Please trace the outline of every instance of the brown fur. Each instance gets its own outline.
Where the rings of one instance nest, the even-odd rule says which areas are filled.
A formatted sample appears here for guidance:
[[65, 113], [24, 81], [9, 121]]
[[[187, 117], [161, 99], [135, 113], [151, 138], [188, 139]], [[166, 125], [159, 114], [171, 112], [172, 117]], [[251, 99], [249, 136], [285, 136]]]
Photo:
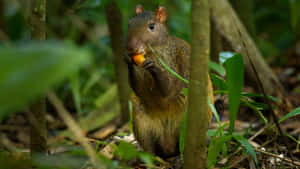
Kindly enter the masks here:
[[[156, 54], [173, 70], [183, 77], [187, 79], [189, 78], [189, 66], [190, 46], [184, 41], [178, 38], [169, 36], [167, 30], [164, 25], [158, 25], [159, 32], [154, 32], [153, 36], [147, 32], [147, 26], [149, 22], [156, 22], [160, 24], [160, 20], [157, 21], [154, 13], [146, 11], [139, 14], [129, 22], [129, 30], [127, 41], [128, 45], [127, 49], [137, 49], [142, 46], [145, 51], [145, 58], [151, 58], [157, 64], [161, 71], [161, 77], [164, 77], [168, 84], [165, 90], [168, 90], [168, 96], [162, 96], [153, 76], [150, 72], [141, 67], [134, 65], [130, 66], [130, 82], [134, 92], [131, 98], [133, 109], [133, 122], [134, 134], [139, 143], [146, 151], [157, 154], [162, 157], [166, 157], [175, 155], [179, 153], [179, 143], [180, 129], [182, 122], [183, 115], [186, 110], [187, 102], [187, 97], [181, 93], [182, 89], [188, 86], [165, 70], [158, 62], [156, 58], [150, 49], [148, 49], [147, 45], [151, 45], [155, 51]], [[208, 88], [210, 96], [213, 103], [212, 87], [210, 82]], [[209, 112], [209, 120], [211, 117], [211, 112]], [[160, 34], [160, 36], [156, 36], [155, 33]]]

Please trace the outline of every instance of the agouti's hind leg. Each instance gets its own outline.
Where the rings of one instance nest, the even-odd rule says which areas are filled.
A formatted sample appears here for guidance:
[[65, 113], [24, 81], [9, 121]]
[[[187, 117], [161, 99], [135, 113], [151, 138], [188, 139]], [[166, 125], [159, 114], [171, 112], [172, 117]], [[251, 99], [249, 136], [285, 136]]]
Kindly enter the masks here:
[[155, 154], [155, 138], [151, 132], [152, 131], [147, 130], [147, 128], [143, 127], [144, 128], [139, 127], [139, 125], [134, 122], [133, 128], [135, 137], [140, 145], [143, 149], [144, 151]]

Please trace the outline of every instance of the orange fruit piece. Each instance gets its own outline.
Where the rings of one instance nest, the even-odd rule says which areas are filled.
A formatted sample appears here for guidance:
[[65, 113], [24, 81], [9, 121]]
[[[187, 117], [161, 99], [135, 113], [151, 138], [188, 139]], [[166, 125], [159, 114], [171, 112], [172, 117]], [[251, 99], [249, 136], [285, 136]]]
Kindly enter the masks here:
[[141, 66], [145, 60], [145, 57], [143, 55], [139, 54], [137, 55], [135, 55], [134, 54], [133, 59], [136, 64], [136, 65]]

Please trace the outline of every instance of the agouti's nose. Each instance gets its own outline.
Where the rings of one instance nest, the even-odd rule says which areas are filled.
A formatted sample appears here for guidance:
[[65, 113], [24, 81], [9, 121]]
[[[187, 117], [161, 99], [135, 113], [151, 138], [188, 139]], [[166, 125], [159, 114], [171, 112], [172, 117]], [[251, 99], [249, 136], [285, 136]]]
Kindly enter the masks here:
[[126, 47], [128, 52], [132, 53], [136, 53], [138, 50], [138, 41], [134, 39], [128, 39], [127, 42], [127, 46]]

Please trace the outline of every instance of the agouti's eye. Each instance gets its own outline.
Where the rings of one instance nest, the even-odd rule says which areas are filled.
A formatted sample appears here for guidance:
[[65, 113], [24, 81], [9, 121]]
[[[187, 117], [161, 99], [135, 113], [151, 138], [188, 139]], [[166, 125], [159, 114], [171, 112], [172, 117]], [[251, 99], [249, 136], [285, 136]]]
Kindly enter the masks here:
[[151, 24], [150, 23], [148, 27], [149, 29], [149, 30], [153, 31], [155, 29], [155, 25], [156, 24], [152, 23]]

